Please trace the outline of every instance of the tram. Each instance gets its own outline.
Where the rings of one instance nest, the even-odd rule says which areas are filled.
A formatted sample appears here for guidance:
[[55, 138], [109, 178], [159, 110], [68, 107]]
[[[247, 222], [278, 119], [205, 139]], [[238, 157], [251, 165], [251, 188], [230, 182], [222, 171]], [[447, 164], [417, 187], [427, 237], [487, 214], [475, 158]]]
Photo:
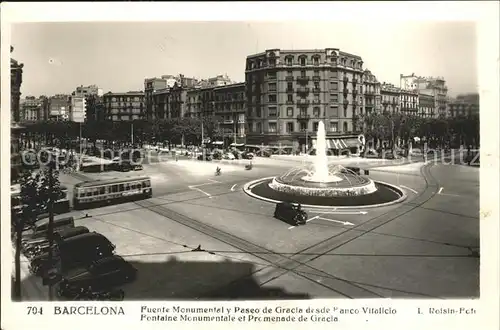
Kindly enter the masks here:
[[126, 178], [90, 181], [78, 183], [74, 186], [73, 203], [74, 209], [82, 209], [114, 203], [120, 203], [134, 200], [152, 198], [151, 177], [128, 177]]

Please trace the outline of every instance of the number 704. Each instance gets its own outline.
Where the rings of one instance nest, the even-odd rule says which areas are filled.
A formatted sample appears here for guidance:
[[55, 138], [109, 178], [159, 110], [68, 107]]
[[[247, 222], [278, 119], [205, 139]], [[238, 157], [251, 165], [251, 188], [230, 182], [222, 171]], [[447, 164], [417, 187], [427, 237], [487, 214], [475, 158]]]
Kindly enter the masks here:
[[27, 314], [30, 315], [43, 315], [43, 308], [41, 307], [32, 306], [28, 306], [27, 309]]

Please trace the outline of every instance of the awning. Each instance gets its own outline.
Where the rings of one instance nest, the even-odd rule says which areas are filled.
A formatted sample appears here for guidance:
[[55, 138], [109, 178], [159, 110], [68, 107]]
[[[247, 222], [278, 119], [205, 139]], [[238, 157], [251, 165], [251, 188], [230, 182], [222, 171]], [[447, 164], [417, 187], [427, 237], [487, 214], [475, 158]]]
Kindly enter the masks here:
[[[328, 149], [343, 149], [357, 147], [361, 144], [357, 138], [350, 138], [346, 139], [338, 138], [329, 138], [331, 139], [326, 139], [326, 145]], [[316, 148], [316, 139], [313, 139], [312, 142], [314, 148]]]
[[243, 143], [239, 144], [238, 143], [234, 144], [236, 143], [231, 143], [230, 146], [235, 147], [241, 147], [245, 146], [245, 144], [241, 144]]
[[222, 141], [215, 141], [211, 143], [214, 145], [222, 145], [225, 143]]

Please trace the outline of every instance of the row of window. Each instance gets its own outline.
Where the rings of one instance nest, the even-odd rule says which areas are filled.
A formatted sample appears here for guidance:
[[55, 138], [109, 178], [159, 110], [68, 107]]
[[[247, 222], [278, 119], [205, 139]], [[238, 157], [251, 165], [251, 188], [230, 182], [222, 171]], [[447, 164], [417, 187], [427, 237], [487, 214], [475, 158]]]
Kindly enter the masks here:
[[122, 116], [117, 115], [113, 115], [109, 117], [114, 121], [123, 120], [137, 120], [142, 118], [142, 115], [131, 115], [133, 116], [125, 115], [120, 115]]
[[[299, 122], [298, 125], [300, 129], [296, 130], [297, 123], [293, 122], [287, 122], [285, 126], [285, 133], [302, 132], [309, 130], [308, 123], [304, 122]], [[255, 123], [255, 130], [253, 124], [249, 124], [250, 132], [259, 133], [263, 133], [263, 127], [262, 123]], [[326, 129], [331, 132], [339, 132], [339, 123], [335, 121], [331, 121]], [[278, 132], [278, 124], [275, 122], [268, 122], [268, 132], [273, 133]], [[318, 132], [319, 122], [312, 122], [312, 132]], [[343, 122], [343, 132], [349, 132], [349, 126], [347, 122]]]
[[[312, 61], [308, 61], [306, 55], [300, 55], [297, 62], [294, 61], [294, 57], [291, 55], [287, 55], [289, 56], [285, 56], [285, 65], [290, 66], [297, 64], [301, 66], [311, 65], [318, 66], [320, 65], [321, 60], [320, 56], [313, 56]], [[334, 65], [339, 65], [346, 66], [357, 69], [362, 70], [362, 62], [352, 59], [332, 57], [330, 59], [330, 63]], [[255, 61], [248, 61], [247, 65], [247, 69], [252, 70], [258, 68], [262, 68], [266, 66], [275, 66], [277, 63], [276, 58], [272, 57], [267, 59], [267, 63], [264, 59], [258, 59]]]
[[[312, 112], [312, 116], [315, 117], [326, 116], [326, 108], [322, 112], [320, 107], [314, 107]], [[275, 107], [269, 107], [268, 112], [268, 118], [278, 118], [278, 109]], [[328, 115], [334, 117], [339, 117], [339, 106], [331, 106], [329, 112], [328, 110]], [[294, 117], [297, 111], [292, 107], [287, 107], [286, 110], [286, 117]], [[308, 112], [306, 108], [298, 109], [298, 113], [302, 116], [307, 116]], [[262, 118], [262, 112], [260, 109], [256, 109], [255, 113], [256, 117]], [[346, 118], [348, 117], [348, 109], [343, 108], [343, 117]], [[362, 114], [363, 112], [363, 108], [359, 108], [359, 113]], [[356, 113], [356, 109], [352, 109], [353, 113]], [[253, 112], [250, 112], [249, 116], [253, 116]]]
[[144, 181], [142, 182], [135, 182], [120, 184], [106, 186], [98, 187], [94, 187], [79, 189], [79, 197], [88, 197], [122, 192], [150, 187], [150, 181]]
[[[133, 97], [127, 97], [123, 96], [121, 97], [111, 97], [111, 101], [114, 102], [119, 101], [126, 102], [130, 102], [134, 101], [138, 102], [142, 100], [140, 99], [143, 99], [143, 97], [137, 97], [139, 96]], [[105, 100], [105, 102], [109, 102], [109, 98], [108, 100]]]

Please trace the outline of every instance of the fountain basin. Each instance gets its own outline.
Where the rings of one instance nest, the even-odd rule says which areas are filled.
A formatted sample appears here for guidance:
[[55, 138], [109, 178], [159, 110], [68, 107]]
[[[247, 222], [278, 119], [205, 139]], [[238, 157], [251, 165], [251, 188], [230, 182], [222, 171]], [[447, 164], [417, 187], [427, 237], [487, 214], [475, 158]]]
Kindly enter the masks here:
[[361, 181], [353, 184], [344, 179], [339, 181], [323, 182], [317, 182], [300, 179], [288, 182], [284, 182], [281, 178], [273, 178], [271, 182], [268, 184], [270, 188], [276, 191], [293, 195], [305, 196], [328, 197], [343, 197], [364, 195], [373, 193], [377, 191], [377, 187], [373, 180], [366, 178], [358, 177], [360, 178], [353, 177], [353, 180]]
[[300, 194], [296, 191], [290, 192], [276, 190], [270, 187], [275, 177], [270, 177], [253, 181], [246, 184], [243, 189], [246, 194], [252, 197], [271, 203], [277, 203], [285, 201], [295, 203], [300, 203], [303, 207], [319, 208], [350, 209], [379, 207], [392, 205], [398, 203], [403, 202], [407, 197], [404, 191], [393, 185], [383, 182], [370, 180], [377, 187], [375, 192], [367, 194], [340, 196], [323, 196]]

